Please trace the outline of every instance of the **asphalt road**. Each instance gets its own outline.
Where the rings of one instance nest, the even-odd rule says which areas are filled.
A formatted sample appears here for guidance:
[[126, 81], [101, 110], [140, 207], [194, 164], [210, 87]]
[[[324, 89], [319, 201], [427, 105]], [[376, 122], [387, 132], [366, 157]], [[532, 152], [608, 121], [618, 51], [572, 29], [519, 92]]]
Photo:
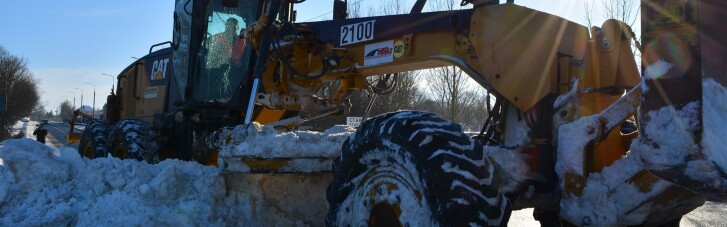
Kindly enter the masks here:
[[[47, 141], [47, 144], [57, 147], [69, 146], [66, 142], [67, 137], [69, 130], [69, 124], [60, 122], [51, 122], [44, 127], [48, 130], [49, 135], [53, 137], [56, 141]], [[70, 144], [70, 147], [78, 148], [78, 143]]]

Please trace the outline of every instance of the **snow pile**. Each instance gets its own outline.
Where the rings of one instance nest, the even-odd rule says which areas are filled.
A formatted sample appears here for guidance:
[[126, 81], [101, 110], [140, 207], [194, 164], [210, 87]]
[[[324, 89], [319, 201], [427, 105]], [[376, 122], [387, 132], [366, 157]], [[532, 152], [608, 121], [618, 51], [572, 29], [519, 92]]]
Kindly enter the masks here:
[[503, 193], [509, 193], [515, 191], [522, 182], [531, 178], [532, 173], [530, 171], [528, 164], [524, 161], [523, 156], [518, 150], [514, 150], [496, 147], [485, 146], [483, 149], [488, 158], [498, 166], [502, 170], [502, 174], [508, 176], [501, 178], [508, 180], [500, 185], [500, 191]]
[[588, 225], [602, 226], [621, 225], [634, 225], [643, 223], [650, 213], [651, 209], [650, 205], [639, 207], [642, 203], [647, 203], [652, 197], [661, 193], [671, 185], [668, 181], [660, 180], [656, 181], [651, 187], [651, 191], [645, 193], [640, 191], [636, 184], [626, 182], [644, 168], [638, 160], [630, 156], [625, 156], [604, 169], [599, 173], [593, 173], [589, 176], [581, 196], [564, 197], [561, 201], [561, 217], [572, 222], [577, 225], [583, 226]]
[[[655, 170], [661, 170], [686, 163], [685, 159], [690, 152], [700, 149], [694, 142], [692, 135], [699, 126], [699, 105], [695, 101], [685, 106], [681, 110], [677, 110], [672, 106], [663, 107], [657, 110], [644, 113], [650, 121], [644, 130], [648, 133], [648, 142], [641, 138], [634, 144], [631, 149], [637, 151], [644, 151], [638, 153], [644, 161], [650, 165], [650, 169]], [[651, 144], [658, 144], [657, 148]]]
[[176, 161], [165, 161], [155, 166], [131, 161], [123, 161], [111, 158], [92, 161], [81, 159], [76, 150], [68, 148], [61, 149], [61, 156], [55, 156], [52, 149], [34, 141], [26, 139], [8, 140], [0, 152], [4, 164], [0, 177], [4, 183], [0, 186], [1, 222], [4, 226], [19, 225], [118, 225], [144, 225], [148, 223], [171, 225], [190, 223], [197, 225], [222, 224], [212, 216], [215, 201], [225, 196], [224, 184], [216, 168], [201, 168], [195, 164]]
[[226, 130], [218, 135], [217, 141], [226, 141], [228, 137], [231, 138], [229, 142], [221, 142], [220, 157], [252, 156], [263, 158], [308, 158], [315, 157], [336, 158], [341, 152], [341, 147], [343, 143], [348, 137], [354, 133], [356, 129], [346, 125], [337, 125], [323, 132], [307, 131], [282, 132], [270, 126], [263, 126], [256, 122], [248, 124], [236, 126], [233, 130]]
[[[484, 146], [483, 149], [487, 157], [498, 166], [507, 177], [503, 177], [508, 181], [502, 183], [500, 189], [502, 193], [509, 193], [515, 191], [521, 183], [528, 179], [530, 179], [532, 174], [528, 164], [523, 160], [528, 157], [520, 152], [529, 145], [531, 141], [531, 137], [529, 136], [530, 130], [525, 121], [522, 120], [518, 122], [509, 121], [506, 126], [506, 131], [512, 132], [505, 135], [505, 148], [499, 147]], [[517, 120], [514, 116], [507, 118]]]
[[718, 83], [711, 79], [703, 80], [703, 131], [702, 146], [703, 152], [710, 160], [720, 167], [722, 172], [727, 173], [727, 148], [727, 89]]
[[[674, 185], [669, 180], [687, 178], [702, 183], [710, 188], [702, 188], [702, 185], [684, 185], [700, 193], [715, 193], [720, 196], [727, 188], [727, 180], [723, 175], [727, 167], [727, 156], [725, 152], [727, 133], [727, 89], [710, 79], [703, 80], [703, 92], [702, 119], [699, 118], [700, 106], [698, 102], [692, 102], [679, 109], [669, 105], [643, 114], [650, 121], [643, 130], [649, 133], [647, 138], [641, 135], [632, 144], [627, 154], [598, 173], [592, 173], [587, 179], [581, 196], [570, 195], [561, 200], [561, 216], [577, 225], [631, 225], [643, 223], [649, 216], [651, 212], [660, 211], [678, 213], [700, 205], [704, 201], [697, 199], [681, 201], [682, 204], [666, 204], [673, 207], [658, 207], [652, 198]], [[582, 149], [587, 142], [587, 136], [574, 134], [580, 132], [591, 132], [599, 126], [587, 117], [560, 127], [560, 135], [558, 161], [556, 168], [562, 185], [566, 171], [583, 176], [583, 153], [574, 148]], [[646, 169], [654, 171], [665, 171], [672, 179], [658, 180], [651, 185], [651, 191], [641, 192], [636, 184], [626, 182]], [[666, 63], [646, 73], [655, 78], [670, 68]], [[700, 119], [704, 130], [700, 146], [694, 143], [693, 134], [700, 128]]]
[[[705, 185], [691, 184], [682, 185], [713, 196], [715, 195], [703, 186], [717, 191], [716, 196], [723, 197], [727, 187], [727, 179], [723, 176], [727, 169], [727, 156], [725, 152], [727, 133], [727, 115], [727, 90], [723, 86], [711, 79], [702, 80], [703, 91], [702, 96], [702, 119], [699, 118], [700, 105], [696, 101], [688, 104], [680, 109], [676, 109], [672, 106], [667, 106], [660, 109], [646, 113], [650, 120], [646, 130], [649, 134], [648, 140], [640, 139], [633, 143], [631, 149], [645, 164], [649, 170], [667, 172], [666, 176], [678, 181], [682, 178], [689, 178]], [[696, 144], [693, 135], [701, 126], [703, 130], [701, 144]]]
[[[0, 169], [0, 226], [66, 226], [70, 225], [91, 226], [158, 226], [230, 226], [309, 225], [321, 225], [325, 215], [325, 187], [328, 183], [327, 178], [318, 176], [281, 176], [287, 178], [281, 180], [274, 176], [249, 174], [235, 177], [220, 173], [219, 168], [202, 166], [195, 163], [176, 160], [168, 160], [152, 165], [132, 160], [121, 160], [113, 158], [82, 159], [73, 148], [61, 148], [59, 156], [53, 154], [53, 149], [29, 139], [5, 140], [4, 147], [0, 149], [2, 164]], [[299, 190], [290, 190], [290, 185], [312, 184], [314, 187], [303, 187]], [[294, 213], [302, 210], [309, 213]], [[307, 211], [300, 206], [308, 206]], [[241, 184], [236, 188], [232, 184]], [[296, 204], [289, 201], [301, 202]]]
[[[558, 130], [558, 145], [557, 160], [555, 169], [561, 181], [563, 181], [565, 173], [568, 172], [574, 173], [580, 176], [584, 176], [583, 150], [590, 141], [590, 139], [597, 128], [597, 115], [590, 116], [584, 117], [574, 122], [560, 126]], [[588, 135], [583, 135], [584, 132], [589, 133]]]
[[[650, 198], [661, 193], [672, 184], [660, 179], [652, 185], [651, 191], [645, 193], [640, 191], [636, 185], [627, 181], [645, 168], [637, 157], [633, 156], [629, 153], [609, 166], [604, 168], [598, 173], [591, 173], [586, 179], [584, 169], [584, 150], [591, 139], [595, 138], [595, 134], [598, 130], [598, 115], [591, 115], [560, 126], [558, 133], [558, 148], [556, 170], [561, 186], [565, 187], [566, 173], [571, 173], [580, 178], [585, 178], [585, 185], [575, 185], [583, 188], [581, 195], [569, 194], [565, 195], [560, 202], [561, 210], [560, 216], [574, 224], [580, 226], [593, 225], [597, 226], [632, 225], [643, 223], [650, 213], [649, 205], [638, 207], [643, 203], [648, 203]], [[568, 182], [573, 185], [576, 182]]]

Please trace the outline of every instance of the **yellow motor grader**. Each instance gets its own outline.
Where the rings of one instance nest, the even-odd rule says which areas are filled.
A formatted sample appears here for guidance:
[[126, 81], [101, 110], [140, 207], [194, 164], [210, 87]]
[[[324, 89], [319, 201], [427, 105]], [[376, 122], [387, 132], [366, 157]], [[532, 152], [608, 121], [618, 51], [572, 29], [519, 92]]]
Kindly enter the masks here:
[[[88, 158], [111, 156], [153, 162], [168, 158], [196, 161], [238, 174], [303, 175], [318, 177], [322, 181], [297, 181], [294, 191], [301, 191], [304, 182], [318, 182], [307, 196], [325, 196], [325, 201], [310, 205], [310, 210], [293, 212], [317, 225], [477, 225], [506, 225], [512, 210], [534, 207], [534, 217], [544, 225], [678, 225], [679, 218], [710, 199], [725, 199], [727, 161], [724, 148], [710, 144], [721, 126], [703, 112], [707, 87], [727, 83], [724, 66], [727, 35], [720, 27], [727, 4], [716, 0], [642, 0], [641, 5], [641, 38], [624, 22], [612, 19], [591, 28], [546, 13], [516, 5], [513, 1], [463, 0], [471, 9], [422, 13], [426, 0], [417, 0], [409, 14], [347, 19], [346, 0], [334, 0], [333, 20], [295, 23], [295, 6], [306, 0], [177, 0], [174, 16], [174, 35], [169, 47], [154, 51], [134, 62], [118, 75], [117, 90], [109, 96], [105, 120], [92, 120], [82, 133], [71, 133], [68, 143], [79, 142], [79, 153]], [[460, 125], [421, 111], [400, 111], [365, 119], [357, 129], [340, 129], [331, 141], [334, 152], [294, 151], [311, 147], [290, 145], [284, 150], [272, 150], [287, 137], [275, 137], [276, 133], [309, 133], [293, 138], [300, 141], [317, 133], [300, 131], [301, 125], [328, 115], [346, 115], [351, 108], [350, 95], [359, 90], [379, 94], [395, 85], [389, 79], [403, 72], [448, 66], [456, 66], [495, 97], [479, 135], [465, 135]], [[316, 96], [325, 81], [341, 84], [334, 97], [325, 98]], [[632, 46], [641, 54], [641, 73], [636, 63]], [[230, 177], [227, 185], [241, 184]], [[264, 140], [255, 133], [268, 133]]]

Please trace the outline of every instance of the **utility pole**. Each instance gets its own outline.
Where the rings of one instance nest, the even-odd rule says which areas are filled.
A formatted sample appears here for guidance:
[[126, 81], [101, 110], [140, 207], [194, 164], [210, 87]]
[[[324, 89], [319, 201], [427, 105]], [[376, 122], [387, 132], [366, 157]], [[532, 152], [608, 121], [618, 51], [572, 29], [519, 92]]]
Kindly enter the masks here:
[[107, 76], [112, 78], [112, 89], [115, 83], [115, 78], [111, 75], [104, 73], [102, 73], [102, 75]]
[[88, 82], [85, 84], [93, 85], [94, 88], [93, 93], [93, 104], [92, 115], [95, 119], [95, 84], [89, 83]]
[[[102, 75], [107, 76], [112, 78], [112, 84], [111, 93], [109, 94], [113, 95], [114, 93], [115, 77], [111, 75], [104, 73], [102, 73]], [[108, 109], [108, 97], [107, 100], [104, 105], [102, 116], [104, 118], [106, 118]], [[106, 120], [108, 119], [103, 119]]]
[[78, 88], [74, 88], [81, 91], [81, 94], [80, 107], [81, 112], [83, 112], [83, 93], [84, 93], [82, 89]]
[[72, 109], [76, 108], [75, 107], [75, 92], [74, 92], [70, 90], [68, 91], [70, 92], [74, 95], [73, 98], [73, 104]]

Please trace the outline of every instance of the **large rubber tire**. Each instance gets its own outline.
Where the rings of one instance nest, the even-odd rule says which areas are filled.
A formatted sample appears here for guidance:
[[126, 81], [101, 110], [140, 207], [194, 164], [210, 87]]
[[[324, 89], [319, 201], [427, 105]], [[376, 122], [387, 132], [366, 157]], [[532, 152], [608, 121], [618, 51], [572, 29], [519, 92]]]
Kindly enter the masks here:
[[341, 157], [335, 160], [332, 167], [333, 179], [327, 190], [327, 199], [329, 203], [329, 211], [326, 222], [330, 226], [371, 225], [436, 226], [506, 226], [511, 212], [510, 201], [498, 190], [494, 166], [489, 163], [479, 142], [471, 139], [462, 132], [459, 124], [446, 121], [430, 113], [408, 111], [382, 115], [364, 122], [355, 133], [344, 142]]
[[123, 159], [135, 159], [141, 161], [145, 161], [149, 163], [155, 163], [159, 161], [158, 151], [159, 147], [156, 140], [156, 133], [150, 125], [144, 121], [133, 119], [125, 119], [117, 123], [109, 135], [108, 147], [109, 146], [108, 152], [111, 152], [112, 156]]
[[106, 157], [108, 153], [107, 146], [108, 136], [112, 127], [109, 123], [105, 122], [98, 121], [94, 121], [87, 125], [82, 133], [80, 138], [78, 150], [80, 155], [87, 158], [91, 159], [99, 157]]

